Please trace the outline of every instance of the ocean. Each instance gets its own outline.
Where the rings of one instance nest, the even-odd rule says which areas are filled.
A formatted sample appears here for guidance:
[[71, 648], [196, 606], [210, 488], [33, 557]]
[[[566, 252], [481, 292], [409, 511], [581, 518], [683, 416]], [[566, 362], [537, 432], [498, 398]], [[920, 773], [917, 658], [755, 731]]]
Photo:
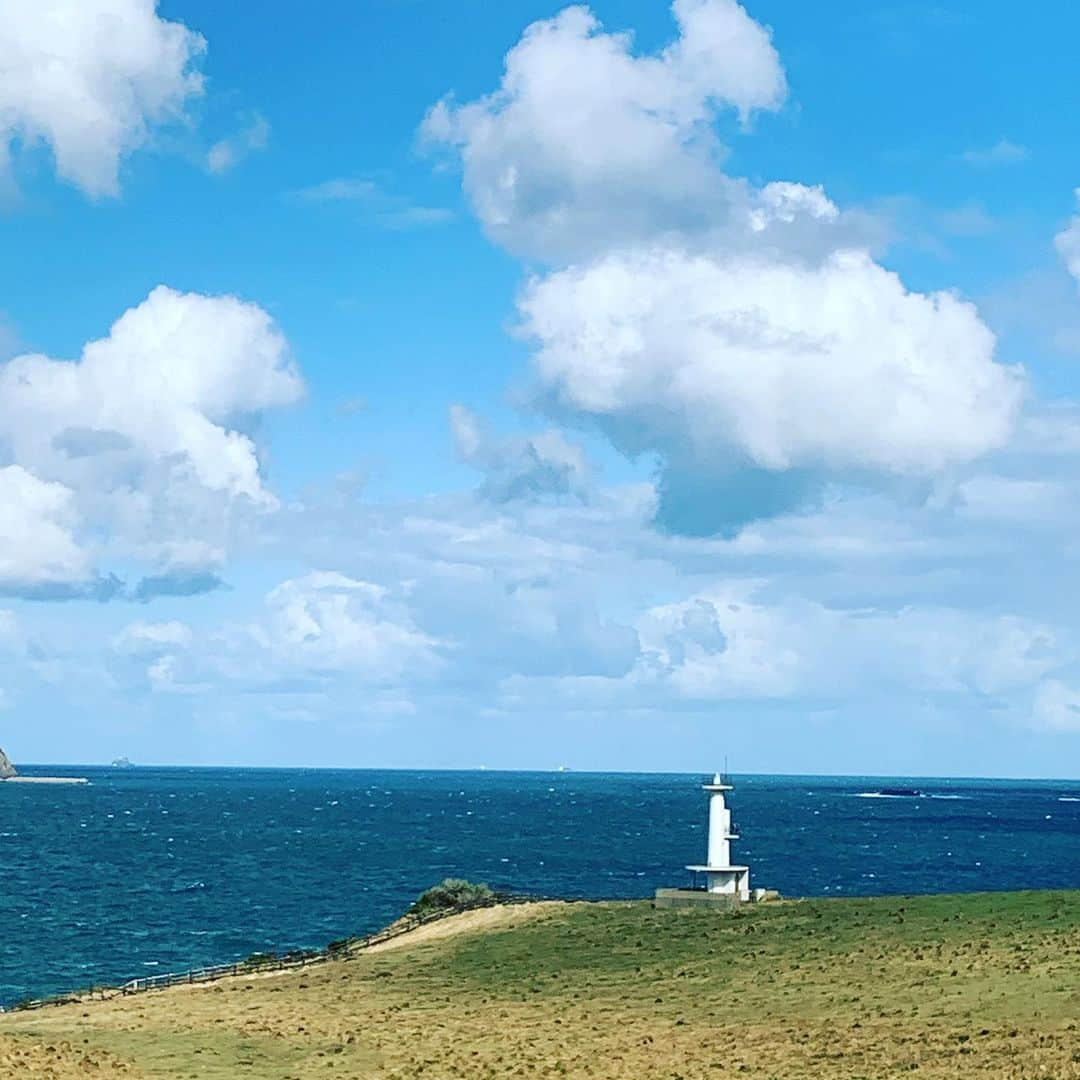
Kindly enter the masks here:
[[[684, 865], [704, 858], [707, 802], [696, 775], [322, 770], [29, 768], [25, 774], [83, 775], [92, 783], [79, 787], [0, 785], [0, 1003], [246, 957], [254, 952], [316, 947], [350, 934], [370, 932], [395, 919], [424, 888], [448, 876], [479, 880], [512, 892], [571, 898], [641, 898], [660, 886], [688, 884]], [[730, 800], [742, 835], [733, 855], [751, 866], [751, 885], [778, 888], [786, 896], [839, 896], [1036, 888], [1080, 888], [1080, 782], [742, 776]], [[918, 789], [917, 797], [881, 797], [886, 787]]]

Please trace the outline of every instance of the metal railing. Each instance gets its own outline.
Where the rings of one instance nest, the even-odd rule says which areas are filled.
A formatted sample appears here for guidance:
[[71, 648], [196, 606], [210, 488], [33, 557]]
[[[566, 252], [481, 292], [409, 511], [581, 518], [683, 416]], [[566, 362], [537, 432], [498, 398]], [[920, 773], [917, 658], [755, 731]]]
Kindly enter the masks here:
[[123, 983], [119, 988], [120, 993], [126, 995], [183, 984], [194, 984], [213, 981], [232, 976], [301, 967], [328, 959], [328, 954], [314, 953], [297, 956], [274, 956], [256, 960], [251, 959], [230, 964], [214, 965], [177, 973], [169, 973], [139, 977]]

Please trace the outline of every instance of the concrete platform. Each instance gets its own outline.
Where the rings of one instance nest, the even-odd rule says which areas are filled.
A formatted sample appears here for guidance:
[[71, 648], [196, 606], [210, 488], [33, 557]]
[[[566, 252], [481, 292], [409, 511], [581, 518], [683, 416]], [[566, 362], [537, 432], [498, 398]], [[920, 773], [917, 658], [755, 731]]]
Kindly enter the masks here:
[[679, 889], [674, 888], [659, 888], [655, 891], [654, 906], [659, 909], [702, 907], [712, 908], [719, 911], [729, 911], [739, 906], [742, 902], [737, 894], [710, 893], [704, 890]]

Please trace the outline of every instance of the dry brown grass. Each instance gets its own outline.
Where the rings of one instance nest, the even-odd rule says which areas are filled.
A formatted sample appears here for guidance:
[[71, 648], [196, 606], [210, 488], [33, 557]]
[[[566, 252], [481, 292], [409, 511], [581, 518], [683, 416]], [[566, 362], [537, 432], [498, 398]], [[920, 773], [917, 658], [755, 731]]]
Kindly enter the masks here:
[[238, 977], [210, 986], [0, 1017], [0, 1076], [258, 1077], [273, 1080], [317, 1077], [482, 1078], [497, 1077], [693, 1078], [715, 1076], [879, 1078], [912, 1072], [921, 1077], [1080, 1077], [1080, 898], [1074, 893], [767, 904], [739, 915], [654, 910], [647, 904], [575, 904], [496, 909], [448, 920], [381, 952], [370, 952], [270, 979]]

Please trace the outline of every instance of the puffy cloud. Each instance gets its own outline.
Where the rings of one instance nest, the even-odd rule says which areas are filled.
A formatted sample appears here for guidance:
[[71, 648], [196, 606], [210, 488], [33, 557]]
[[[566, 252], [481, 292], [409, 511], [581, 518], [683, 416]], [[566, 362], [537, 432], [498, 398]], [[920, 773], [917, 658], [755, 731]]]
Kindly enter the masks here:
[[174, 620], [165, 622], [135, 622], [124, 628], [112, 641], [113, 650], [126, 656], [145, 657], [156, 657], [175, 649], [185, 649], [191, 645], [193, 637], [190, 627], [179, 621]]
[[216, 142], [208, 151], [206, 164], [210, 172], [217, 174], [223, 173], [231, 169], [251, 153], [264, 150], [269, 143], [270, 125], [263, 116], [257, 114], [244, 129], [234, 135]]
[[836, 697], [870, 699], [881, 694], [908, 693], [979, 697], [1029, 692], [1049, 672], [1074, 655], [1050, 628], [1034, 620], [943, 608], [905, 608], [898, 611], [837, 609], [793, 597], [769, 603], [760, 595], [761, 583], [734, 583], [717, 586], [684, 601], [652, 609], [638, 623], [643, 656], [632, 678], [633, 683], [667, 682], [678, 695], [690, 699], [818, 699]]
[[430, 111], [421, 130], [425, 140], [458, 148], [464, 166], [464, 187], [481, 222], [496, 241], [514, 251], [548, 257], [587, 250], [615, 239], [654, 234], [658, 228], [696, 229], [727, 215], [730, 204], [745, 199], [741, 185], [727, 179], [714, 165], [720, 149], [711, 125], [723, 109], [734, 109], [745, 122], [753, 111], [778, 109], [786, 94], [785, 76], [768, 31], [753, 20], [735, 0], [675, 0], [672, 9], [680, 31], [676, 41], [654, 56], [635, 56], [629, 34], [604, 32], [590, 10], [578, 5], [530, 26], [507, 56], [501, 87], [488, 97], [460, 106], [445, 98]]
[[417, 628], [407, 598], [389, 588], [333, 572], [316, 572], [282, 582], [265, 596], [261, 607], [241, 620], [198, 631], [182, 621], [134, 622], [112, 637], [113, 670], [117, 679], [143, 685], [157, 692], [188, 693], [214, 688], [220, 693], [308, 693], [330, 689], [345, 690], [359, 686], [408, 688], [426, 683], [444, 668], [444, 643]]
[[117, 194], [120, 163], [125, 156], [146, 143], [155, 124], [183, 119], [186, 102], [203, 91], [202, 79], [192, 65], [206, 47], [204, 39], [180, 23], [158, 17], [156, 0], [0, 0], [0, 159], [13, 144], [45, 143], [51, 150], [60, 176], [94, 197]]
[[[818, 266], [791, 261], [700, 255], [656, 249], [617, 254], [534, 281], [520, 301], [525, 330], [538, 342], [535, 367], [542, 393], [556, 413], [596, 423], [627, 453], [659, 452], [679, 485], [687, 475], [716, 483], [715, 501], [724, 502], [724, 478], [748, 467], [770, 495], [769, 475], [781, 474], [797, 498], [808, 474], [925, 476], [974, 458], [1008, 439], [1023, 394], [1019, 374], [994, 362], [994, 339], [972, 306], [947, 293], [924, 295], [908, 292], [898, 278], [858, 251], [838, 252]], [[773, 510], [786, 508], [783, 490]]]
[[[1080, 285], [1080, 213], [1076, 213], [1070, 220], [1069, 224], [1055, 236], [1054, 243], [1056, 249], [1071, 275]], [[1080, 203], [1080, 188], [1076, 188], [1075, 195], [1078, 203]]]
[[757, 195], [756, 204], [749, 212], [749, 226], [754, 233], [764, 232], [776, 224], [793, 224], [803, 218], [810, 220], [832, 223], [838, 221], [840, 214], [838, 207], [829, 199], [820, 185], [811, 187], [791, 182], [777, 181], [765, 185]]
[[317, 673], [344, 672], [368, 682], [385, 683], [422, 679], [443, 665], [438, 642], [417, 629], [405, 604], [393, 596], [387, 588], [334, 572], [317, 572], [281, 583], [267, 595], [265, 615], [248, 628], [252, 639], [279, 669]]
[[80, 546], [75, 536], [79, 521], [73, 493], [61, 484], [44, 482], [19, 465], [0, 468], [0, 558], [0, 591], [29, 595], [67, 595], [91, 584], [94, 578], [90, 554]]
[[206, 685], [192, 682], [189, 677], [191, 672], [188, 656], [195, 641], [195, 635], [188, 625], [177, 620], [164, 622], [136, 622], [129, 625], [113, 637], [111, 644], [112, 655], [109, 665], [114, 678], [126, 685], [141, 685], [156, 693], [189, 693], [207, 689]]
[[669, 681], [679, 694], [689, 697], [784, 697], [794, 692], [808, 660], [799, 649], [799, 641], [784, 640], [793, 636], [781, 613], [751, 604], [736, 595], [724, 596], [718, 592], [654, 609], [638, 622], [644, 656], [635, 676], [642, 681], [661, 678]]
[[1035, 696], [1032, 712], [1032, 718], [1036, 726], [1052, 731], [1067, 733], [1080, 733], [1080, 691], [1074, 686], [1056, 679], [1049, 679], [1041, 686]]
[[275, 505], [262, 480], [256, 444], [242, 428], [265, 410], [296, 401], [303, 389], [283, 336], [263, 309], [229, 296], [210, 297], [157, 287], [142, 304], [123, 314], [105, 338], [88, 343], [77, 362], [56, 360], [39, 355], [22, 355], [0, 366], [0, 438], [14, 461], [44, 480], [64, 485], [85, 521], [106, 526], [113, 536], [133, 545], [157, 544], [166, 569], [173, 569], [172, 544], [219, 528], [230, 505], [238, 501], [255, 508]]
[[569, 442], [559, 431], [551, 430], [530, 436], [497, 440], [488, 434], [476, 416], [460, 405], [453, 405], [450, 412], [451, 426], [456, 449], [460, 459], [486, 474], [480, 493], [498, 504], [516, 499], [533, 499], [548, 496], [586, 497], [590, 486], [590, 470], [583, 449]]
[[5, 590], [41, 598], [79, 596], [107, 597], [120, 591], [121, 583], [94, 570], [95, 561], [107, 555], [151, 561], [155, 567], [128, 595], [144, 600], [159, 595], [189, 595], [215, 588], [234, 511], [260, 512], [277, 504], [263, 483], [257, 447], [249, 431], [262, 411], [295, 401], [303, 388], [283, 337], [262, 309], [234, 298], [181, 294], [162, 286], [116, 322], [107, 337], [88, 343], [77, 361], [54, 360], [40, 355], [22, 355], [0, 365], [0, 445], [11, 464], [0, 469], [0, 493], [7, 511], [0, 528], [0, 576]]

